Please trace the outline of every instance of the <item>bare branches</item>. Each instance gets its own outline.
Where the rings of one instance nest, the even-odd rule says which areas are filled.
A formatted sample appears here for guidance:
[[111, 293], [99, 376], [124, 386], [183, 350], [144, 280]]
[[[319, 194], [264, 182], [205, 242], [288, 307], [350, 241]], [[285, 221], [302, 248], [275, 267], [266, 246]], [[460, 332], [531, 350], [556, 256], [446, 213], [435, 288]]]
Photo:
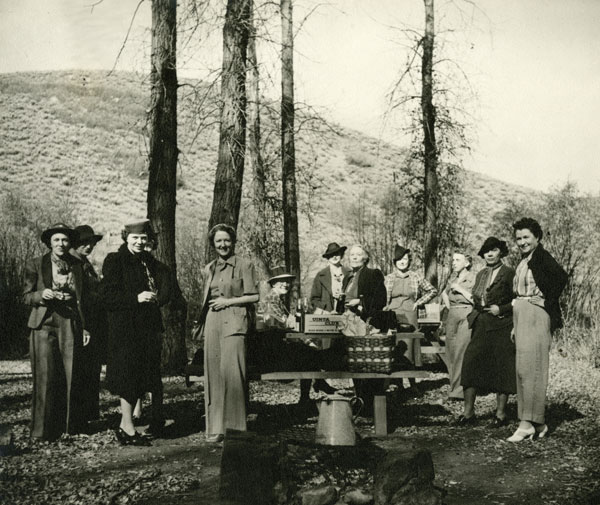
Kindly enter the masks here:
[[111, 76], [115, 69], [119, 59], [124, 49], [127, 42], [135, 19], [138, 11], [144, 0], [139, 0], [131, 19], [125, 38], [117, 55], [115, 59], [114, 64], [112, 68], [106, 76]]

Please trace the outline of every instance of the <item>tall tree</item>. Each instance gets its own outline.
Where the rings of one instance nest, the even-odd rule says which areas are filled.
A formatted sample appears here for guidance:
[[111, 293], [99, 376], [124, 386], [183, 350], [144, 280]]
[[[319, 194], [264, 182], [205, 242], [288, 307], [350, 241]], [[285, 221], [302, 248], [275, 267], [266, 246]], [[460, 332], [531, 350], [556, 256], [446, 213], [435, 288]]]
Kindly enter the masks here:
[[266, 178], [264, 162], [261, 151], [260, 86], [260, 77], [256, 47], [257, 31], [254, 18], [254, 1], [250, 0], [250, 13], [251, 21], [247, 57], [247, 161], [252, 174], [252, 186], [251, 190], [252, 214], [249, 233], [249, 240], [255, 256], [262, 264], [262, 270], [270, 274], [269, 263], [269, 254], [267, 230], [268, 226], [266, 211], [267, 201]]
[[[251, 19], [251, 0], [228, 0], [223, 31], [223, 59], [221, 79], [221, 98], [222, 102], [219, 147], [212, 208], [209, 223], [209, 229], [222, 222], [237, 228], [241, 201], [246, 143], [246, 61]], [[206, 258], [210, 258], [213, 253], [212, 248], [207, 243]]]
[[172, 299], [163, 309], [165, 332], [163, 350], [163, 365], [166, 369], [177, 370], [186, 364], [185, 328], [187, 305], [180, 290], [176, 275], [175, 231], [177, 168], [178, 151], [177, 140], [177, 91], [178, 85], [176, 67], [176, 0], [152, 0], [151, 102], [148, 119], [149, 127], [149, 176], [147, 202], [148, 217], [158, 235], [157, 258], [171, 268], [172, 284]]
[[281, 54], [282, 70], [281, 134], [282, 178], [282, 192], [284, 227], [284, 250], [286, 266], [290, 272], [296, 276], [292, 297], [294, 298], [300, 295], [300, 260], [298, 230], [297, 199], [296, 194], [294, 126], [295, 112], [294, 106], [293, 31], [293, 15], [292, 0], [281, 0], [280, 4], [282, 31], [282, 50]]
[[425, 32], [422, 42], [423, 49], [422, 58], [422, 91], [421, 98], [422, 124], [424, 136], [423, 142], [424, 156], [424, 258], [425, 276], [432, 284], [437, 285], [437, 211], [438, 179], [437, 169], [438, 163], [438, 152], [435, 133], [436, 123], [436, 110], [433, 104], [433, 63], [434, 41], [434, 0], [424, 0], [425, 10]]

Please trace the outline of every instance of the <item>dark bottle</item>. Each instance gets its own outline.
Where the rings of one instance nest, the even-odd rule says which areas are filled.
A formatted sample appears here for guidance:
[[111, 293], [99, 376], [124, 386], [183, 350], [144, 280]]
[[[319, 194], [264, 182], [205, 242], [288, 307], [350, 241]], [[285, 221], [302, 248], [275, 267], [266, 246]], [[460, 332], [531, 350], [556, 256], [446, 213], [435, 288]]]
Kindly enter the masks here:
[[339, 314], [343, 314], [345, 310], [345, 301], [346, 295], [342, 293], [336, 301], [335, 311]]
[[295, 331], [299, 332], [303, 332], [304, 330], [304, 316], [302, 302], [300, 298], [298, 298], [296, 302], [295, 321]]

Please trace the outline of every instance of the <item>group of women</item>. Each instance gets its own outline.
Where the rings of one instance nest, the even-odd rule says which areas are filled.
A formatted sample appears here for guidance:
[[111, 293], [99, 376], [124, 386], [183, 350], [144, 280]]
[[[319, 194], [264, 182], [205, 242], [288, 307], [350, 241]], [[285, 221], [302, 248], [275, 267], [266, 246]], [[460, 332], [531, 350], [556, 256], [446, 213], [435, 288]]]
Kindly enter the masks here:
[[[116, 436], [123, 445], [144, 445], [150, 443], [134, 429], [134, 411], [137, 400], [147, 392], [152, 392], [153, 401], [151, 429], [158, 432], [164, 425], [160, 363], [162, 325], [160, 307], [169, 301], [171, 281], [169, 270], [149, 253], [153, 234], [148, 221], [124, 225], [120, 250], [105, 257], [101, 282], [86, 258], [100, 237], [89, 227], [79, 227], [78, 232], [60, 223], [44, 231], [41, 238], [51, 252], [33, 261], [26, 270], [25, 300], [32, 308], [29, 324], [31, 331], [31, 355], [34, 385], [32, 437], [49, 438], [77, 430], [97, 412], [97, 391], [94, 406], [74, 399], [84, 391], [85, 377], [83, 351], [104, 330], [107, 334], [107, 381], [110, 391], [120, 397], [121, 421]], [[450, 398], [464, 400], [464, 411], [456, 423], [463, 425], [475, 424], [474, 404], [477, 394], [496, 392], [497, 406], [492, 427], [507, 425], [506, 407], [507, 395], [517, 393], [519, 426], [509, 441], [547, 434], [544, 414], [551, 332], [562, 324], [558, 300], [568, 276], [541, 244], [542, 230], [536, 220], [524, 217], [513, 225], [522, 260], [515, 271], [501, 261], [509, 252], [505, 242], [490, 236], [478, 252], [487, 264], [476, 276], [471, 272], [472, 260], [467, 254], [456, 252], [452, 261], [454, 273], [441, 297], [449, 310], [446, 325], [446, 343], [449, 360]], [[235, 253], [236, 231], [228, 225], [220, 224], [212, 228], [207, 237], [217, 256], [203, 270], [204, 287], [199, 325], [194, 335], [204, 337], [206, 441], [220, 442], [227, 428], [245, 431], [247, 397], [246, 338], [252, 327], [254, 304], [260, 300], [254, 265]], [[366, 320], [393, 313], [397, 324], [417, 327], [417, 308], [438, 296], [437, 290], [420, 274], [411, 269], [412, 255], [407, 248], [397, 245], [394, 252], [394, 269], [386, 278], [379, 269], [369, 267], [369, 252], [357, 244], [348, 249], [348, 267], [341, 265], [347, 248], [331, 242], [323, 255], [329, 264], [315, 276], [311, 293], [312, 307], [325, 312], [334, 312], [342, 304]], [[273, 304], [279, 306], [280, 297], [285, 295], [293, 276], [282, 271], [271, 279], [271, 285], [287, 284], [274, 291]], [[272, 318], [284, 327], [292, 321], [282, 308]], [[367, 395], [375, 381], [355, 385]], [[412, 340], [406, 340], [406, 358], [412, 358]], [[99, 373], [97, 357], [93, 371], [95, 392]]]
[[457, 425], [472, 425], [477, 422], [474, 409], [477, 394], [496, 393], [496, 412], [489, 426], [495, 428], [509, 425], [506, 410], [508, 395], [516, 393], [520, 424], [508, 441], [519, 442], [526, 438], [544, 437], [548, 430], [545, 420], [545, 406], [551, 333], [562, 325], [559, 298], [567, 282], [567, 274], [540, 243], [543, 233], [538, 221], [530, 218], [523, 218], [513, 224], [516, 244], [522, 256], [516, 271], [501, 261], [509, 252], [506, 242], [494, 237], [487, 238], [478, 253], [487, 265], [474, 276], [470, 273], [471, 257], [458, 252], [453, 258], [454, 274], [442, 298], [449, 310], [446, 325], [446, 347], [449, 360], [450, 399], [464, 399], [464, 411], [457, 421]]
[[64, 433], [74, 434], [86, 431], [88, 421], [99, 418], [99, 398], [100, 370], [102, 362], [107, 362], [107, 382], [109, 390], [120, 397], [121, 421], [115, 435], [122, 445], [146, 445], [150, 442], [134, 429], [133, 409], [140, 398], [147, 392], [152, 392], [153, 404], [150, 430], [159, 431], [165, 423], [162, 414], [162, 388], [160, 366], [162, 321], [159, 306], [169, 301], [170, 275], [168, 269], [151, 255], [149, 240], [154, 236], [148, 221], [125, 224], [122, 235], [123, 243], [117, 252], [109, 254], [104, 260], [102, 281], [87, 258], [101, 237], [85, 224], [73, 229], [62, 223], [51, 226], [42, 233], [41, 240], [49, 249], [48, 253], [31, 261], [25, 269], [24, 302], [32, 308], [28, 323], [30, 330], [30, 354], [33, 378], [32, 439], [54, 440]]

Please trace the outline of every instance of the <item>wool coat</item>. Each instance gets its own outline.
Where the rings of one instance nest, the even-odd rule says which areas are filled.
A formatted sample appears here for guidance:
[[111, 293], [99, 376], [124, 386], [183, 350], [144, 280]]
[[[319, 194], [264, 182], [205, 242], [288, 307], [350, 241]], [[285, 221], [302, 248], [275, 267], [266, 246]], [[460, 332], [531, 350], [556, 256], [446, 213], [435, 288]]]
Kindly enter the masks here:
[[[468, 345], [464, 356], [461, 374], [461, 386], [466, 387], [475, 387], [481, 395], [492, 392], [510, 394], [516, 392], [515, 346], [511, 339], [511, 331], [513, 327], [512, 309], [514, 269], [502, 264], [493, 282], [487, 288], [481, 285], [487, 281], [487, 269], [483, 269], [477, 274], [473, 291], [474, 306], [472, 311], [467, 317], [472, 333], [471, 340]], [[499, 309], [499, 313], [496, 317], [483, 309], [496, 304]], [[484, 290], [485, 306], [480, 294]]]
[[[311, 303], [315, 308], [319, 308], [325, 311], [332, 312], [335, 308], [335, 299], [332, 290], [332, 281], [331, 270], [329, 265], [318, 272], [313, 282], [311, 292]], [[343, 277], [342, 285], [343, 287], [351, 271], [349, 268], [342, 266]]]
[[[387, 293], [384, 281], [383, 273], [378, 269], [372, 269], [365, 266], [360, 271], [358, 282], [357, 293], [357, 297], [363, 296], [363, 300], [364, 306], [361, 318], [365, 320], [372, 317], [386, 305], [387, 297]], [[350, 275], [345, 279], [343, 288], [346, 289], [351, 281], [352, 276]]]
[[[165, 273], [168, 268], [146, 251], [134, 256], [124, 243], [117, 252], [109, 254], [103, 262], [103, 278], [100, 284], [100, 296], [107, 311], [108, 330], [107, 371], [106, 379], [109, 390], [132, 404], [144, 393], [160, 387], [160, 336], [163, 330], [160, 307], [168, 302], [170, 297], [170, 284]], [[145, 262], [151, 275], [155, 280], [157, 291], [157, 303], [138, 303], [138, 293], [150, 290], [147, 273], [141, 260]]]
[[548, 252], [539, 243], [533, 252], [528, 264], [536, 284], [542, 292], [544, 296], [544, 308], [550, 316], [551, 328], [551, 332], [562, 327], [562, 316], [559, 302], [559, 298], [567, 283], [568, 279], [568, 275], [564, 270]]

